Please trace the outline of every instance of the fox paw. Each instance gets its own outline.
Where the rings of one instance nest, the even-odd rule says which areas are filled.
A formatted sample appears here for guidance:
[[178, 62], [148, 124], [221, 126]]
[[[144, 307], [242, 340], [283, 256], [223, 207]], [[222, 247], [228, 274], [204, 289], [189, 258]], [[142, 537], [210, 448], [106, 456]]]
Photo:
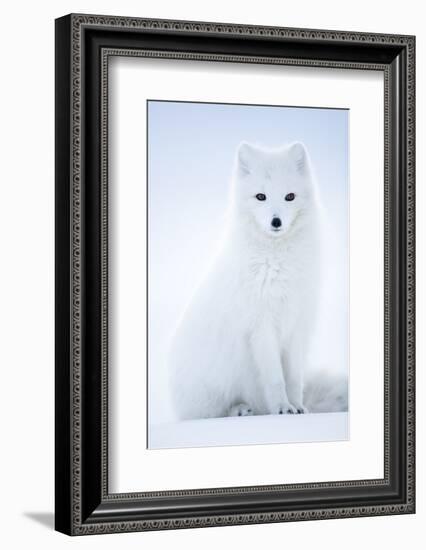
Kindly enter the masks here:
[[228, 416], [250, 416], [254, 414], [253, 409], [246, 404], [245, 403], [241, 403], [231, 407], [229, 411]]
[[288, 403], [287, 404], [281, 405], [278, 408], [275, 414], [280, 414], [278, 415], [287, 414], [297, 414], [298, 412], [297, 408], [292, 405], [293, 404]]

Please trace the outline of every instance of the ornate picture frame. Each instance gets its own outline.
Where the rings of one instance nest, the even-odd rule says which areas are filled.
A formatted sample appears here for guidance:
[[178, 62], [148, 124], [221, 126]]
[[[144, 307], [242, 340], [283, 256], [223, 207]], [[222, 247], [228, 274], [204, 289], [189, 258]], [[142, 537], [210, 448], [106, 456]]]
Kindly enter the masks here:
[[[56, 20], [56, 358], [55, 377], [56, 530], [71, 535], [78, 535], [181, 528], [415, 513], [415, 377], [414, 366], [415, 216], [415, 37], [409, 36], [118, 17], [72, 14]], [[108, 117], [108, 61], [113, 56], [200, 60], [380, 71], [384, 76], [384, 352], [384, 478], [325, 482], [125, 493], [110, 493], [108, 487]]]

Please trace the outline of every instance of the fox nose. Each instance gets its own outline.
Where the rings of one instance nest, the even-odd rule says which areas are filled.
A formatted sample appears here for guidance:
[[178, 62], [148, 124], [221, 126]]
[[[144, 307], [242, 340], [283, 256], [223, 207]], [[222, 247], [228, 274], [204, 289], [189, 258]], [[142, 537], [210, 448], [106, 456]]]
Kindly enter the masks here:
[[280, 218], [276, 217], [274, 217], [271, 222], [271, 224], [274, 228], [278, 228], [281, 227], [282, 223]]

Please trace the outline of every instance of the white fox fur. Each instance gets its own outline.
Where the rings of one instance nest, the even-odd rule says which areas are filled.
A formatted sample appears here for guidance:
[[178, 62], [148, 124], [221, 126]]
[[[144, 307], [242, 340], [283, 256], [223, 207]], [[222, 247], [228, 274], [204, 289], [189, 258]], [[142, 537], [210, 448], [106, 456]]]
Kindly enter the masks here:
[[312, 391], [304, 398], [303, 375], [316, 313], [318, 292], [320, 288], [321, 210], [317, 189], [307, 151], [303, 144], [295, 143], [271, 151], [242, 142], [237, 152], [231, 190], [227, 232], [222, 248], [211, 269], [186, 309], [176, 330], [169, 354], [171, 389], [177, 416], [181, 419], [189, 419], [240, 415], [302, 413], [307, 412], [307, 400], [312, 401]]
[[310, 412], [320, 413], [346, 411], [348, 410], [348, 379], [346, 375], [331, 373], [324, 369], [319, 369], [312, 372], [307, 373], [306, 382], [304, 389], [304, 403]]

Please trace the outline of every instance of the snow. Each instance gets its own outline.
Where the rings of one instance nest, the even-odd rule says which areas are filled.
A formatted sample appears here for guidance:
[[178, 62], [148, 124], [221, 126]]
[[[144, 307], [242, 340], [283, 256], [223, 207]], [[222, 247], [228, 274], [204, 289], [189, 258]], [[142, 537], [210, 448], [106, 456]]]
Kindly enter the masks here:
[[321, 413], [298, 415], [275, 415], [217, 418], [193, 420], [155, 424], [149, 425], [149, 449], [157, 449], [241, 445], [334, 441], [349, 439], [348, 412], [337, 412], [335, 413]]

